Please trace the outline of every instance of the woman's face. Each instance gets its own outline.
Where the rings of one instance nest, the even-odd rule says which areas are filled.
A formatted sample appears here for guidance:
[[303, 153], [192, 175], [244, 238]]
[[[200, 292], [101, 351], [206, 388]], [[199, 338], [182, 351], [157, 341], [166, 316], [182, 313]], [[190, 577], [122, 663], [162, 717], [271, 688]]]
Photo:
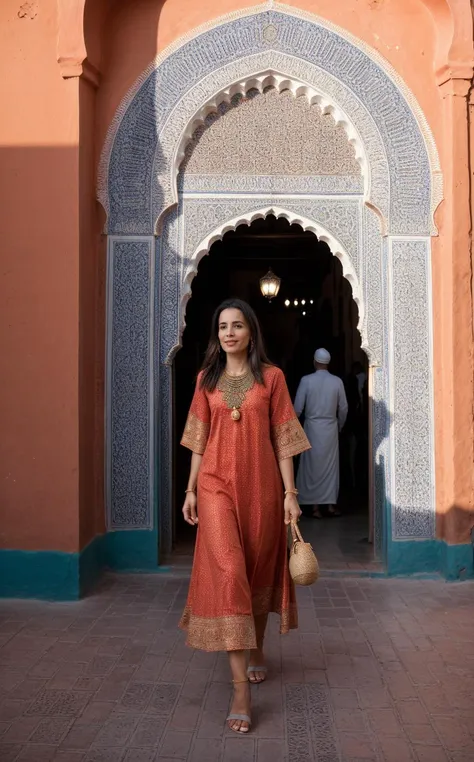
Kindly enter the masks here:
[[229, 354], [238, 354], [246, 352], [249, 345], [251, 336], [249, 327], [241, 311], [237, 309], [232, 308], [223, 310], [219, 316], [218, 333], [218, 337], [223, 351]]

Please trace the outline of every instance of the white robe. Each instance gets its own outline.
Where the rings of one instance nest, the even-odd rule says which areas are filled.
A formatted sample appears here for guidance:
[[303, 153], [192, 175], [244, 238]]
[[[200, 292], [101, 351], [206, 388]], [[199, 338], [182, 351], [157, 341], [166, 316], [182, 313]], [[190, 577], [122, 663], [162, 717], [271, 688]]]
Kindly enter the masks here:
[[347, 417], [348, 405], [342, 380], [325, 370], [320, 370], [302, 378], [295, 398], [295, 409], [298, 416], [305, 412], [304, 429], [313, 449], [302, 453], [297, 478], [297, 488], [299, 492], [299, 502], [304, 505], [333, 505], [337, 503], [339, 488], [339, 433]]

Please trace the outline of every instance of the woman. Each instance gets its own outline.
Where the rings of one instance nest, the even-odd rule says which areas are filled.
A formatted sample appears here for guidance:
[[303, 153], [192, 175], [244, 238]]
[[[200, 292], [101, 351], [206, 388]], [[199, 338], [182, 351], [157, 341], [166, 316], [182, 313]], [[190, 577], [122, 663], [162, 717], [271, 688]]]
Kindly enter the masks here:
[[[282, 372], [267, 361], [257, 318], [249, 305], [236, 298], [223, 303], [214, 313], [210, 340], [181, 443], [193, 452], [183, 514], [187, 523], [199, 527], [187, 604], [180, 623], [187, 632], [187, 643], [192, 647], [208, 651], [228, 651], [234, 687], [234, 696], [228, 723], [232, 730], [245, 734], [251, 728], [249, 682], [262, 682], [267, 674], [262, 650], [268, 612], [280, 613], [280, 632], [285, 633], [298, 625], [294, 589], [288, 572], [286, 524], [298, 520], [301, 513], [296, 496], [292, 457], [311, 447], [296, 417]], [[247, 654], [250, 650], [250, 662], [247, 666]]]

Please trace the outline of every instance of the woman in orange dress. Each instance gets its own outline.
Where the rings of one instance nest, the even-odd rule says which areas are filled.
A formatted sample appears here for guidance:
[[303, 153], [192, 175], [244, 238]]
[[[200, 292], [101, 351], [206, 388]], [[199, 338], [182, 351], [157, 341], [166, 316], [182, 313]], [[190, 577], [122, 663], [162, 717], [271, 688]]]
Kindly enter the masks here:
[[181, 443], [193, 452], [183, 514], [188, 524], [199, 526], [187, 604], [179, 626], [187, 630], [187, 644], [197, 649], [228, 652], [234, 687], [233, 701], [228, 723], [233, 731], [244, 733], [251, 729], [249, 682], [261, 682], [267, 677], [262, 648], [268, 613], [273, 612], [280, 614], [280, 632], [285, 633], [298, 626], [294, 587], [288, 571], [286, 526], [301, 515], [295, 487], [292, 457], [311, 447], [294, 411], [282, 371], [270, 364], [266, 357], [257, 318], [250, 306], [240, 300], [232, 299], [223, 303], [214, 314], [209, 345], [198, 380]]

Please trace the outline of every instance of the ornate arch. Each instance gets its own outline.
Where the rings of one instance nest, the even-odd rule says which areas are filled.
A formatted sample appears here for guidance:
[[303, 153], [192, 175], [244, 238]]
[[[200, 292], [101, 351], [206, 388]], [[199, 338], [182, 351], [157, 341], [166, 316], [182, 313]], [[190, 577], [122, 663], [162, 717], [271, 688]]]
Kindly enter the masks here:
[[[354, 265], [351, 256], [339, 240], [328, 230], [316, 221], [275, 205], [249, 211], [232, 219], [225, 221], [206, 235], [195, 248], [190, 260], [187, 261], [183, 276], [183, 287], [181, 291], [180, 313], [181, 317], [179, 332], [180, 340], [184, 329], [184, 320], [186, 305], [191, 296], [191, 284], [196, 275], [200, 260], [208, 254], [213, 244], [222, 239], [227, 232], [234, 231], [241, 225], [250, 225], [257, 219], [264, 219], [270, 215], [285, 219], [291, 224], [298, 224], [303, 230], [313, 232], [318, 240], [326, 243], [335, 257], [341, 262], [343, 274], [351, 286], [353, 298], [357, 306], [359, 318], [358, 327], [361, 337], [363, 350], [367, 352], [370, 361], [371, 351], [368, 343], [366, 326], [364, 298], [358, 276]], [[171, 363], [174, 356], [180, 347], [180, 343], [176, 343], [172, 348], [167, 357], [167, 364]]]
[[[330, 113], [336, 122], [344, 128], [349, 142], [354, 146], [356, 157], [361, 167], [365, 200], [380, 211], [385, 228], [389, 213], [389, 192], [388, 187], [389, 167], [383, 143], [370, 115], [366, 111], [362, 114], [357, 102], [343, 86], [324, 74], [315, 67], [311, 73], [306, 66], [306, 74], [311, 77], [311, 85], [302, 79], [303, 72], [298, 64], [292, 57], [281, 54], [264, 53], [234, 63], [209, 76], [202, 81], [199, 93], [194, 91], [187, 93], [174, 110], [165, 124], [160, 137], [160, 156], [155, 160], [153, 197], [156, 201], [152, 214], [158, 229], [162, 218], [170, 207], [178, 201], [177, 176], [186, 147], [194, 131], [211, 111], [238, 92], [245, 93], [254, 88], [262, 90], [269, 84], [273, 84], [278, 90], [289, 89], [296, 95], [304, 95], [310, 103], [317, 104], [323, 113]], [[270, 66], [278, 67], [282, 74]]]
[[[373, 441], [379, 464], [375, 480], [376, 544], [381, 550], [383, 533], [390, 527], [393, 540], [427, 540], [434, 537], [433, 409], [431, 368], [430, 235], [434, 233], [433, 213], [441, 197], [441, 177], [437, 152], [429, 127], [412, 94], [382, 57], [341, 29], [314, 16], [273, 3], [226, 16], [177, 42], [155, 61], [124, 100], [111, 127], [102, 156], [99, 178], [99, 196], [108, 214], [109, 249], [108, 492], [110, 529], [153, 529], [159, 522], [153, 508], [159, 503], [162, 548], [169, 551], [172, 539], [173, 357], [180, 343], [185, 307], [198, 263], [213, 241], [238, 224], [273, 212], [314, 231], [341, 260], [359, 306], [360, 332], [373, 370]], [[332, 113], [355, 145], [364, 183], [331, 185], [327, 177], [311, 178], [310, 184], [279, 182], [273, 177], [247, 176], [238, 188], [225, 178], [192, 188], [176, 184], [183, 151], [194, 130], [209, 111], [236, 93], [267, 84], [280, 88], [287, 87]], [[391, 506], [391, 520], [384, 518], [387, 504]]]
[[108, 233], [152, 235], [157, 221], [177, 199], [176, 179], [183, 143], [192, 126], [221, 93], [253, 77], [269, 76], [287, 78], [315, 91], [315, 97], [326, 98], [332, 109], [343, 114], [349, 130], [362, 137], [371, 179], [366, 200], [381, 211], [388, 233], [400, 235], [434, 234], [433, 213], [442, 196], [439, 159], [431, 131], [415, 98], [392, 67], [374, 50], [342, 29], [318, 17], [276, 3], [270, 8], [260, 6], [231, 14], [204, 26], [179, 41], [158, 57], [139, 79], [122, 103], [107, 136], [99, 170], [99, 199], [108, 213]]

